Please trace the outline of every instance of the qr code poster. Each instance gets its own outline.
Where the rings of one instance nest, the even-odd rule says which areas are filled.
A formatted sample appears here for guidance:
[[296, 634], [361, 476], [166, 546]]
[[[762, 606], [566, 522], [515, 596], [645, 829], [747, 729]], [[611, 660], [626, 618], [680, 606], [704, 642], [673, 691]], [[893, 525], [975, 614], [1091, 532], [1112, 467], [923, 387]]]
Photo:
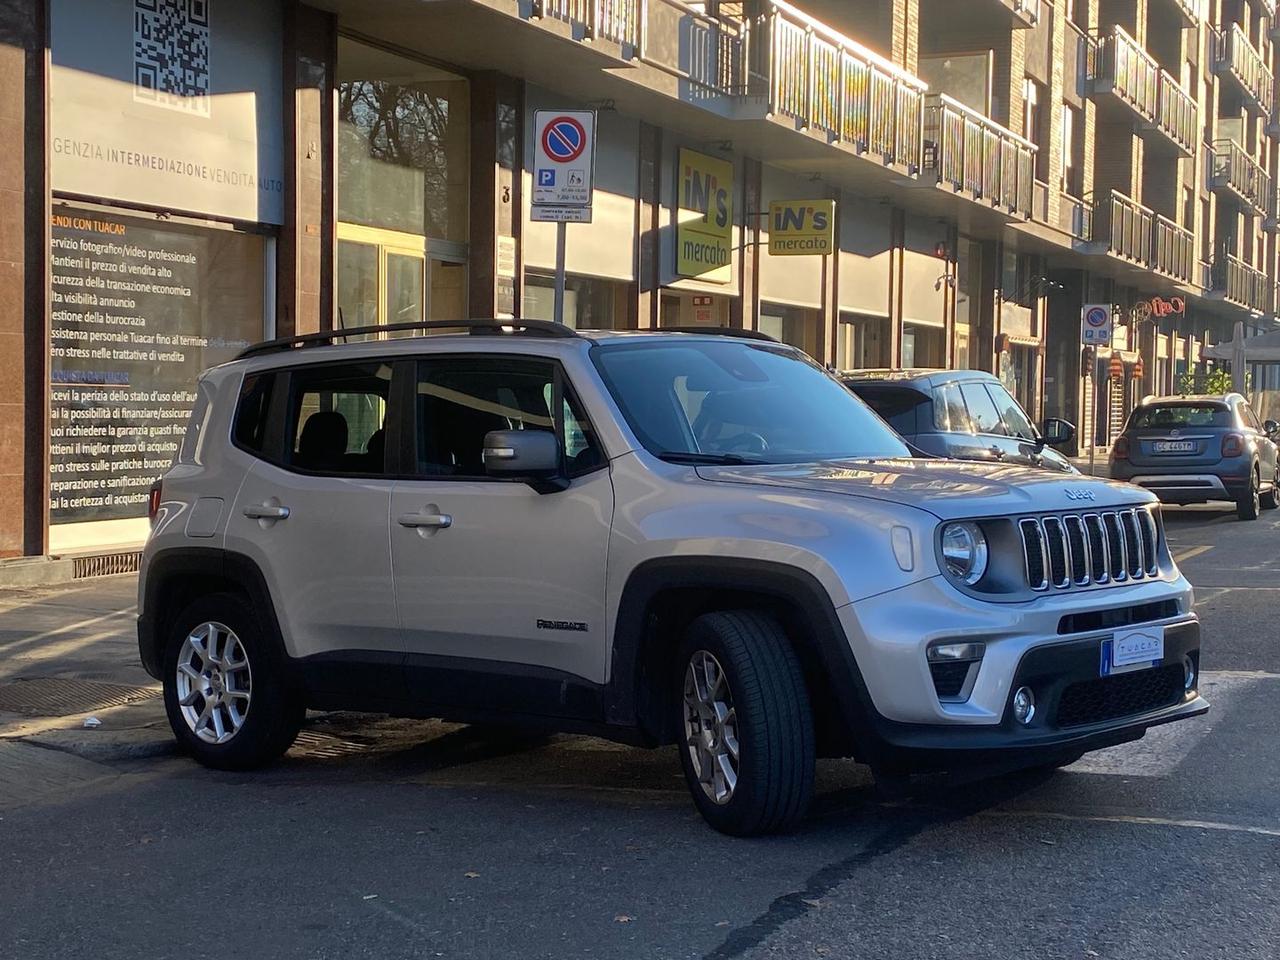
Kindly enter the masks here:
[[210, 48], [210, 8], [212, 0], [134, 0], [134, 99], [206, 117], [210, 114], [209, 52]]

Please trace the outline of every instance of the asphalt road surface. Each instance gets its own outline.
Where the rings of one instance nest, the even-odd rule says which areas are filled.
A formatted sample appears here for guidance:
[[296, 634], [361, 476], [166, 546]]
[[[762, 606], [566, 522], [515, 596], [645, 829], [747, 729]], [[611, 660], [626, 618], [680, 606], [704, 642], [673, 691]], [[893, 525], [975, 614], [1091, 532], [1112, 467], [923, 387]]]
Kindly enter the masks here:
[[[316, 716], [284, 762], [255, 775], [213, 773], [175, 756], [88, 754], [77, 741], [0, 740], [0, 958], [490, 958], [1079, 958], [1280, 958], [1280, 646], [1278, 636], [1280, 510], [1247, 524], [1214, 507], [1168, 513], [1170, 540], [1194, 584], [1205, 633], [1203, 691], [1214, 706], [1208, 716], [1152, 731], [1143, 741], [1088, 756], [1063, 772], [927, 790], [905, 801], [886, 802], [856, 763], [823, 762], [812, 819], [794, 836], [745, 841], [722, 837], [703, 826], [686, 795], [675, 750], [641, 751], [577, 737], [538, 738], [492, 730], [344, 715]], [[0, 680], [49, 675], [150, 683], [131, 663], [132, 580], [116, 578], [69, 589], [0, 596]]]

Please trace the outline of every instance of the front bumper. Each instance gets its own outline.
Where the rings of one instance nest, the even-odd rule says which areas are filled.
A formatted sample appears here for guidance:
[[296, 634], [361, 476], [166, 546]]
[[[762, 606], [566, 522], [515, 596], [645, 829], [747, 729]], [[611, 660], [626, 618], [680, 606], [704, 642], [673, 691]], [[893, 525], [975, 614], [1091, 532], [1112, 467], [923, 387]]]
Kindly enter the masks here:
[[[875, 741], [866, 751], [870, 761], [888, 769], [925, 770], [1038, 764], [1139, 738], [1149, 727], [1206, 713], [1209, 705], [1194, 691], [1185, 693], [1181, 682], [1183, 658], [1189, 656], [1199, 670], [1200, 624], [1191, 609], [1191, 589], [1181, 577], [1071, 593], [1014, 604], [981, 603], [961, 594], [937, 577], [839, 610], [871, 707], [870, 727]], [[1162, 603], [1170, 615], [1148, 622], [1165, 626], [1165, 656], [1158, 666], [1110, 677], [1099, 686], [1100, 643], [1114, 632], [1107, 629], [1063, 633], [1061, 628], [1088, 621], [1089, 615]], [[924, 651], [935, 640], [983, 640], [987, 650], [966, 701], [946, 703], [936, 695]], [[1025, 726], [1012, 719], [1011, 702], [1015, 691], [1025, 684], [1035, 692], [1036, 716]]]

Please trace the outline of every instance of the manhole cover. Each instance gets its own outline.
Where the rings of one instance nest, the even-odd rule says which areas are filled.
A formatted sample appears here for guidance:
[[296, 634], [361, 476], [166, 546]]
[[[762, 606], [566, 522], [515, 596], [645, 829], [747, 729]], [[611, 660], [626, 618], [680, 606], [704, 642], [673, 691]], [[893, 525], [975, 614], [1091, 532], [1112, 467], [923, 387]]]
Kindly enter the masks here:
[[94, 711], [159, 696], [161, 692], [158, 688], [133, 686], [85, 680], [61, 678], [36, 678], [25, 680], [17, 680], [0, 686], [0, 711], [19, 713], [30, 716], [66, 716]]

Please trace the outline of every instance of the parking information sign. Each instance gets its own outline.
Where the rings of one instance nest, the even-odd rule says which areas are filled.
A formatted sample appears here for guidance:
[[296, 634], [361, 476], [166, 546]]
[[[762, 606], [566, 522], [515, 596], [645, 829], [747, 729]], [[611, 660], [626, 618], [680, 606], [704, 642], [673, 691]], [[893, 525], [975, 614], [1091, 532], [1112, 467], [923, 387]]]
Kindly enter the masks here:
[[1082, 309], [1081, 332], [1081, 341], [1084, 345], [1097, 346], [1107, 346], [1111, 343], [1113, 322], [1111, 304], [1086, 304]]
[[532, 220], [538, 221], [563, 222], [590, 222], [593, 191], [596, 117], [594, 111], [540, 110], [535, 112]]

